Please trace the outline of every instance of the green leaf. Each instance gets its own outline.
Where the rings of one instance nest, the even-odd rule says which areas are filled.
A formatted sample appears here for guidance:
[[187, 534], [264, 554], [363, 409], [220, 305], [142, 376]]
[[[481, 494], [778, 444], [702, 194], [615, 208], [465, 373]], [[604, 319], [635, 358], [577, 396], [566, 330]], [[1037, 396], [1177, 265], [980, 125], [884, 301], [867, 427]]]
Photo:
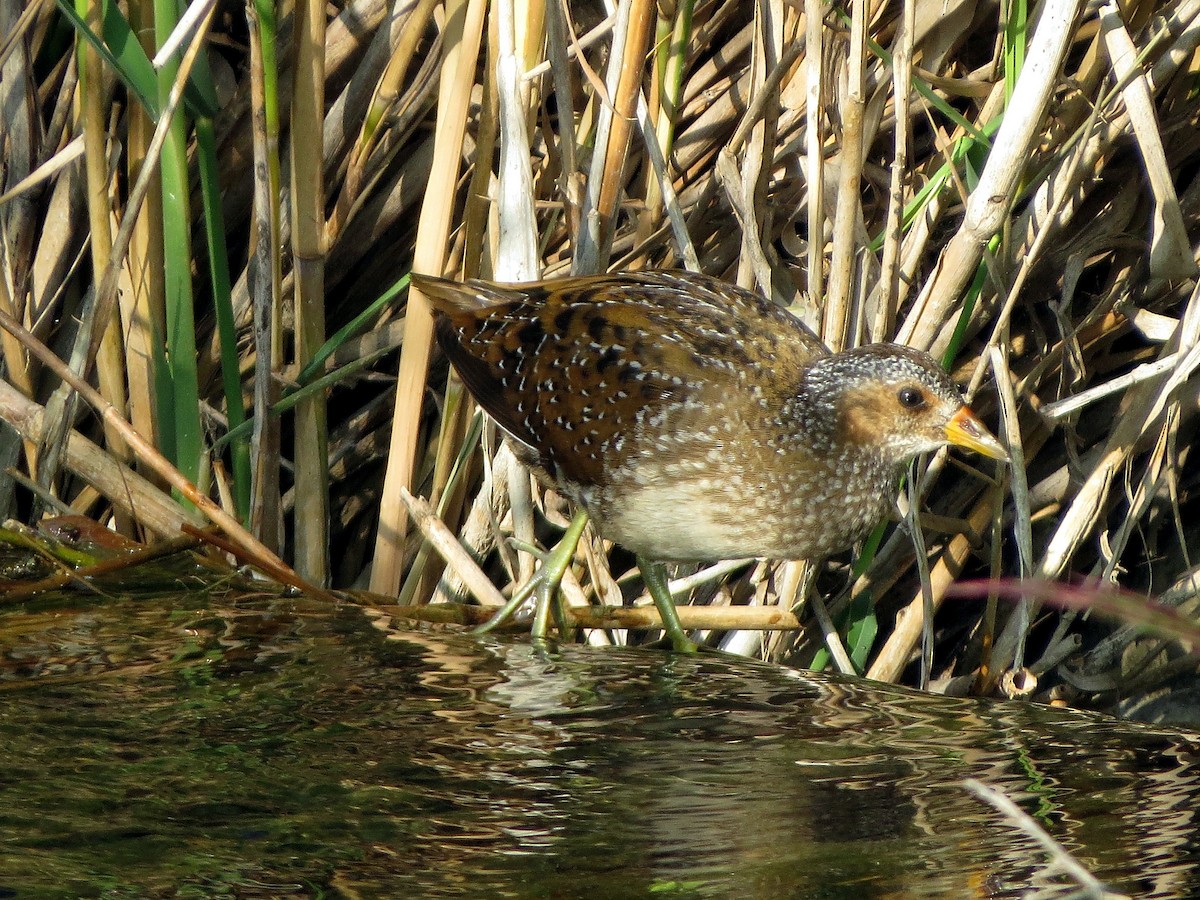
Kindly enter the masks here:
[[[157, 72], [127, 20], [116, 3], [106, 2], [103, 9], [102, 36], [98, 35], [91, 29], [78, 11], [66, 0], [57, 0], [60, 9], [79, 34], [96, 49], [105, 62], [138, 100], [153, 120], [157, 121], [159, 114]], [[214, 117], [220, 109], [203, 52], [197, 59], [185, 88], [183, 102], [191, 115]]]
[[873, 647], [878, 633], [878, 621], [875, 611], [872, 597], [868, 591], [864, 591], [854, 599], [848, 611], [850, 625], [847, 630], [845, 642], [847, 651], [857, 671], [861, 673], [866, 669], [866, 662]]
[[300, 385], [305, 385], [320, 374], [327, 359], [345, 342], [365, 331], [367, 327], [392, 300], [409, 285], [410, 277], [407, 273], [352, 320], [340, 329], [321, 346], [296, 379]]
[[58, 7], [83, 39], [92, 45], [112, 70], [138, 99], [151, 117], [157, 119], [159, 108], [157, 101], [157, 82], [153, 66], [138, 42], [128, 22], [114, 3], [105, 3], [102, 27], [104, 38], [96, 34], [67, 0], [58, 0]]

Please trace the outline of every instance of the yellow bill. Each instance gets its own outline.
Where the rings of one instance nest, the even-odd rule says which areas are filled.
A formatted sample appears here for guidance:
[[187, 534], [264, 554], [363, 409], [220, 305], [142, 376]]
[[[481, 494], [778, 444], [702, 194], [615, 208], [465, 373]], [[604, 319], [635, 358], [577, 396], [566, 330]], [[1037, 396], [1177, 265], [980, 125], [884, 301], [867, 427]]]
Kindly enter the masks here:
[[989, 458], [1006, 461], [1008, 457], [1007, 451], [967, 406], [963, 406], [950, 420], [945, 427], [946, 436], [950, 443], [976, 452]]

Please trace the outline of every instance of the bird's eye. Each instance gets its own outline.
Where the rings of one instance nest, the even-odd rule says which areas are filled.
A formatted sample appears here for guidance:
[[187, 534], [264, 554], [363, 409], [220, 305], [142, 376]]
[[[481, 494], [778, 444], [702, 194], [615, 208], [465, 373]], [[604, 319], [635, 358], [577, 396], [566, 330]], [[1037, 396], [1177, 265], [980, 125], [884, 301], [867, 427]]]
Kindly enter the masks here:
[[908, 409], [916, 409], [922, 407], [925, 403], [925, 398], [923, 393], [919, 389], [910, 386], [901, 388], [898, 392], [897, 397], [901, 405]]

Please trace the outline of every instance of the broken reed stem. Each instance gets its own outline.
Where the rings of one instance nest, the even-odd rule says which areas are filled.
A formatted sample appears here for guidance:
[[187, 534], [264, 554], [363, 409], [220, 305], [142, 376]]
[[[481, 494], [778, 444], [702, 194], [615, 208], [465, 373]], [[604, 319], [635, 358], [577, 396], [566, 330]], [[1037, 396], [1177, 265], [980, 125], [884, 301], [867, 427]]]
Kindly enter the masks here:
[[6, 312], [0, 311], [0, 326], [19, 340], [41, 363], [78, 393], [100, 416], [103, 422], [118, 431], [139, 460], [196, 506], [212, 522], [220, 527], [255, 557], [268, 561], [281, 571], [296, 574], [269, 549], [243, 528], [240, 523], [202, 493], [164, 457], [138, 434], [110, 403]]

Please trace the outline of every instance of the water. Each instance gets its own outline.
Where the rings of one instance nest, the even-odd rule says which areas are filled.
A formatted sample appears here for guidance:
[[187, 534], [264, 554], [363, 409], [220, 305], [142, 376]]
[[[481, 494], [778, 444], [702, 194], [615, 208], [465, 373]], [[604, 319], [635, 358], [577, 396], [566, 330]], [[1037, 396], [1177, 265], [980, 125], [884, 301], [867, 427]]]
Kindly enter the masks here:
[[1196, 736], [1028, 705], [953, 700], [706, 654], [690, 659], [647, 650], [532, 647], [527, 640], [388, 630], [386, 619], [300, 600], [216, 598], [198, 594], [138, 601], [59, 601], [0, 615], [0, 897], [615, 897], [862, 898], [1067, 897], [1074, 889], [1030, 839], [962, 787], [968, 776], [1001, 787], [1109, 887], [1137, 897], [1200, 897], [1196, 822], [1200, 775]]

